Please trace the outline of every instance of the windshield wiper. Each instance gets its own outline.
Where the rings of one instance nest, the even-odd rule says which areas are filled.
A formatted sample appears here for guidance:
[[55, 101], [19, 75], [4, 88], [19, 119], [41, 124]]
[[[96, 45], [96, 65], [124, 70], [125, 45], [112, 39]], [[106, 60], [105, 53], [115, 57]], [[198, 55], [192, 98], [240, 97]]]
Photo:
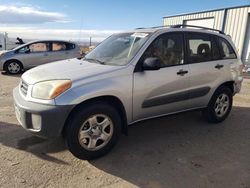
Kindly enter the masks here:
[[104, 65], [106, 63], [97, 59], [91, 58], [85, 58], [82, 60], [90, 61], [94, 61], [100, 64]]

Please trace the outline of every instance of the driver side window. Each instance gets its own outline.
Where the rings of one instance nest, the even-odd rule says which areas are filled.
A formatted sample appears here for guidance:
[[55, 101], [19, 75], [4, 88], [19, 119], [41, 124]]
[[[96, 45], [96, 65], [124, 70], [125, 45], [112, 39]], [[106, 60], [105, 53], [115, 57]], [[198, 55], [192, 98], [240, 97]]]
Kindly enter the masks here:
[[18, 53], [27, 53], [25, 52], [29, 51], [29, 47], [27, 46], [25, 46], [21, 48], [18, 50]]
[[181, 33], [167, 33], [169, 34], [165, 34], [161, 35], [154, 40], [147, 49], [144, 53], [142, 57], [143, 57], [143, 61], [147, 58], [153, 57], [159, 59], [161, 63], [161, 67], [165, 67], [183, 64], [183, 38]]

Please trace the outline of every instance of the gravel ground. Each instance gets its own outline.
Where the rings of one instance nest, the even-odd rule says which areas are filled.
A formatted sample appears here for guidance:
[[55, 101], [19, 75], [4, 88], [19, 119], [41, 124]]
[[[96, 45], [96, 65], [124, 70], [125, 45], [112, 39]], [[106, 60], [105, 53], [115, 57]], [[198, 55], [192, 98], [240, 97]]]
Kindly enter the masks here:
[[205, 187], [250, 188], [250, 80], [245, 78], [241, 93], [235, 96], [234, 106], [230, 115], [227, 120], [220, 124], [214, 125], [209, 124], [202, 119], [199, 112], [189, 112], [137, 123], [129, 128], [129, 136], [122, 136], [115, 148], [107, 155], [95, 161], [81, 161], [72, 156], [66, 148], [63, 138], [48, 141], [34, 136], [21, 128], [18, 124], [14, 114], [12, 98], [12, 90], [19, 82], [19, 76], [11, 76], [0, 74], [0, 187], [122, 187], [165, 187], [182, 188]]

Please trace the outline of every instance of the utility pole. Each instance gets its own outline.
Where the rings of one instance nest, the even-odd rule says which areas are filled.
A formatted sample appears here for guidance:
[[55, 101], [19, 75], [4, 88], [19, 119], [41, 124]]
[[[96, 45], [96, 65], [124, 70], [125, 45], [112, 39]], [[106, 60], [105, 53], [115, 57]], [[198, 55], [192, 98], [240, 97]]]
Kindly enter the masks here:
[[90, 48], [92, 45], [92, 37], [90, 37], [89, 46]]
[[7, 37], [8, 35], [6, 31], [4, 34], [4, 50], [7, 50]]

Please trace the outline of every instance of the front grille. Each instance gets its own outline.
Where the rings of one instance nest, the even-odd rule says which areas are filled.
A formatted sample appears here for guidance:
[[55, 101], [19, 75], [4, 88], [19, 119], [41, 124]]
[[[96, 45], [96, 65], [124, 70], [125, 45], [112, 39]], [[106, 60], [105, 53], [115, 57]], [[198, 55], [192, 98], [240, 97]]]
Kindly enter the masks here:
[[23, 81], [21, 81], [20, 88], [21, 91], [26, 97], [28, 89], [28, 84]]

